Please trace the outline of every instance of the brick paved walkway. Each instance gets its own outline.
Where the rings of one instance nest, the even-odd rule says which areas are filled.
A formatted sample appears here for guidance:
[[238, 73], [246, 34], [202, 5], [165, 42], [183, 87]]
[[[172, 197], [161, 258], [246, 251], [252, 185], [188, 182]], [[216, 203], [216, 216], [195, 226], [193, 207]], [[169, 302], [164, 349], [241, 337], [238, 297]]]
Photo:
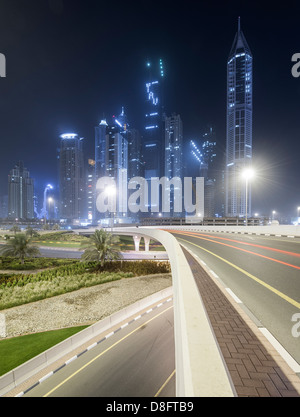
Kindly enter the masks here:
[[242, 397], [300, 397], [300, 379], [290, 368], [243, 310], [231, 298], [224, 290], [219, 282], [209, 275], [188, 251], [182, 248], [191, 268], [217, 340], [236, 390], [237, 396]]

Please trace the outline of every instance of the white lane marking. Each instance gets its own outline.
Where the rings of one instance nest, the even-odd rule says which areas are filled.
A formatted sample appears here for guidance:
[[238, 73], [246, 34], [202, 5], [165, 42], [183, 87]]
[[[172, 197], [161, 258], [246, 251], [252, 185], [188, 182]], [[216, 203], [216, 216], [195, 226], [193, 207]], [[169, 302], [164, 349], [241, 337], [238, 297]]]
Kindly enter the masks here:
[[282, 357], [285, 361], [295, 373], [299, 373], [300, 371], [300, 366], [293, 358], [278, 341], [274, 337], [266, 328], [258, 328]]
[[215, 278], [219, 278], [217, 274], [212, 270], [210, 268], [210, 272]]
[[225, 288], [225, 289], [232, 297], [237, 303], [242, 303], [242, 302], [235, 294], [230, 288]]

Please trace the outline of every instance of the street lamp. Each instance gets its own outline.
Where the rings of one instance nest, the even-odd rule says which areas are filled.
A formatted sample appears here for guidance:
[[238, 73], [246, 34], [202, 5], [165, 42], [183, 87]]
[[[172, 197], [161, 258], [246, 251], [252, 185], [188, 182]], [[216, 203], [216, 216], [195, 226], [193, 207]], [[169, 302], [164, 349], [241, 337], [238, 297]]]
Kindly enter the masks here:
[[245, 180], [245, 211], [246, 211], [245, 215], [245, 219], [246, 227], [248, 224], [248, 184], [249, 180], [253, 178], [254, 174], [254, 172], [252, 168], [248, 168], [244, 170], [242, 175]]
[[[116, 193], [116, 187], [114, 185], [110, 185], [105, 188], [105, 192], [107, 193], [109, 199], [111, 199], [115, 197]], [[113, 204], [110, 204], [111, 212], [111, 233], [113, 233], [114, 217], [114, 210], [112, 208]]]
[[52, 197], [48, 197], [48, 218], [50, 221], [51, 207], [51, 203], [55, 202], [54, 201], [54, 199]]

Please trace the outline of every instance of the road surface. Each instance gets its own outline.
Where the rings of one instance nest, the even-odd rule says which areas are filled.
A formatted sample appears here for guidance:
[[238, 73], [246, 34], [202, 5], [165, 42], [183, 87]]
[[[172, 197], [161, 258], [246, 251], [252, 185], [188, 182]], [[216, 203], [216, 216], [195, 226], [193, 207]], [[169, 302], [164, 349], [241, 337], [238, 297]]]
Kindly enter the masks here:
[[174, 232], [173, 235], [203, 261], [223, 282], [253, 314], [261, 323], [279, 342], [294, 359], [300, 365], [300, 239], [296, 239], [280, 237], [267, 237], [252, 235], [245, 235], [199, 232]]
[[175, 396], [175, 368], [174, 333], [173, 306], [172, 301], [168, 301], [138, 318], [74, 360], [41, 383], [27, 392], [24, 396], [29, 397], [134, 397]]

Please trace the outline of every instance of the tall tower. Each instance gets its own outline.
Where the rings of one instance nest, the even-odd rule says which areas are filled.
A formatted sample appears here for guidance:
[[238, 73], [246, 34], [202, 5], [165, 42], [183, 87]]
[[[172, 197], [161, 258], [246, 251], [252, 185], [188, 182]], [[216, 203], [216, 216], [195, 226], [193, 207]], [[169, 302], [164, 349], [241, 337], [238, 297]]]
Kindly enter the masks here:
[[84, 195], [85, 189], [83, 149], [82, 148], [82, 139], [77, 134], [71, 133], [67, 133], [60, 136], [59, 171], [60, 204], [60, 218], [69, 222], [75, 220], [84, 218]]
[[34, 218], [34, 205], [33, 201], [34, 193], [34, 182], [30, 175], [28, 170], [24, 166], [23, 162], [20, 160], [10, 172], [8, 179], [8, 217], [11, 219], [21, 219], [26, 220]]
[[174, 113], [169, 117], [164, 117], [165, 129], [165, 154], [164, 175], [170, 179], [173, 177], [180, 177], [183, 181], [183, 164], [182, 160], [183, 148], [183, 130], [181, 116]]
[[146, 99], [145, 102], [145, 119], [143, 137], [143, 152], [145, 171], [145, 179], [149, 180], [153, 177], [161, 177], [164, 171], [164, 157], [164, 138], [162, 121], [163, 123], [163, 89], [164, 69], [162, 60], [160, 58], [159, 62], [153, 63], [149, 61], [147, 63], [147, 80], [145, 84]]
[[[127, 212], [120, 203], [124, 197], [121, 193], [124, 189], [127, 189], [128, 152], [128, 143], [126, 130], [120, 121], [114, 117], [111, 123], [107, 124], [106, 120], [102, 120], [99, 125], [95, 128], [95, 183], [102, 177], [110, 177], [114, 179], [116, 183], [117, 191], [116, 199], [118, 203], [117, 206], [116, 217], [118, 218], [127, 216]], [[95, 219], [100, 220], [105, 218], [112, 213], [100, 213], [95, 207]], [[96, 194], [95, 198], [97, 199], [98, 191], [96, 185]], [[120, 116], [125, 116], [123, 110]]]
[[249, 47], [240, 26], [240, 18], [238, 18], [238, 29], [227, 62], [227, 119], [226, 152], [226, 168], [225, 185], [226, 193], [225, 208], [226, 216], [233, 217], [238, 216], [242, 217], [246, 215], [246, 200], [247, 202], [248, 214], [251, 213], [251, 188], [247, 186], [248, 192], [248, 199], [246, 197], [246, 190], [245, 181], [242, 177], [242, 174], [245, 169], [251, 166], [252, 160], [252, 82], [253, 58]]
[[[170, 180], [175, 177], [179, 177], [183, 185], [183, 128], [182, 121], [180, 115], [174, 113], [169, 117], [164, 116], [165, 135], [164, 154], [165, 152], [164, 175]], [[170, 217], [181, 217], [183, 213], [177, 213], [174, 211], [176, 195], [176, 185], [174, 185], [174, 189], [171, 189], [170, 196]], [[182, 201], [179, 202], [182, 204]]]

